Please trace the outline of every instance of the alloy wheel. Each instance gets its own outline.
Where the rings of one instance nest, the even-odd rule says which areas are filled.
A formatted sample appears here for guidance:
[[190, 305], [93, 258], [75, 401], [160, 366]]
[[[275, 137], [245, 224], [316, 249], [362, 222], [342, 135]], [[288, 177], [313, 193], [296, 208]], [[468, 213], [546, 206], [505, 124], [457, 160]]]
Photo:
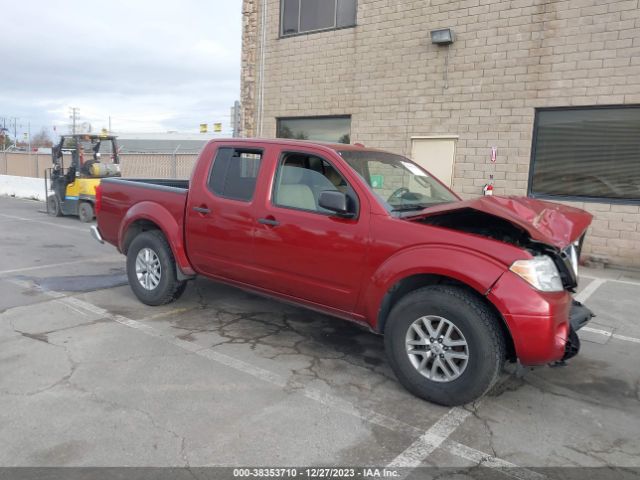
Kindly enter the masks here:
[[162, 270], [159, 257], [151, 248], [142, 248], [139, 252], [136, 258], [136, 272], [137, 278], [141, 286], [147, 290], [154, 290], [160, 282], [161, 278]]
[[440, 316], [428, 315], [415, 320], [408, 329], [405, 340], [406, 351], [411, 363], [418, 372], [428, 379], [437, 382], [450, 382], [460, 377], [467, 367], [469, 356], [469, 349], [467, 341], [461, 331], [450, 321]]

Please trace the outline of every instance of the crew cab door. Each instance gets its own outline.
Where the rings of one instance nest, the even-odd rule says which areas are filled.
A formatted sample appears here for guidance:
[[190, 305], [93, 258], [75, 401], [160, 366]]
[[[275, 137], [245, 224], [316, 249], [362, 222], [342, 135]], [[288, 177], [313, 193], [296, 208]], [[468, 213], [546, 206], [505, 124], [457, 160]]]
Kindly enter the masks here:
[[195, 270], [199, 273], [252, 284], [253, 240], [253, 233], [255, 226], [255, 203], [260, 191], [258, 178], [262, 169], [264, 150], [240, 145], [210, 144], [203, 152], [192, 178], [186, 210], [186, 239], [187, 251]]
[[[347, 180], [348, 176], [340, 170], [339, 161], [310, 147], [291, 148], [278, 146], [277, 157], [270, 164], [270, 171], [273, 178], [270, 190], [265, 194], [264, 202], [257, 206], [259, 212], [255, 233], [254, 247], [256, 267], [262, 277], [259, 281], [275, 292], [316, 304], [346, 312], [354, 312], [362, 281], [369, 225], [369, 207], [365, 195]], [[355, 213], [353, 218], [340, 217], [318, 206], [319, 194], [325, 190], [336, 190], [344, 192], [350, 197]]]

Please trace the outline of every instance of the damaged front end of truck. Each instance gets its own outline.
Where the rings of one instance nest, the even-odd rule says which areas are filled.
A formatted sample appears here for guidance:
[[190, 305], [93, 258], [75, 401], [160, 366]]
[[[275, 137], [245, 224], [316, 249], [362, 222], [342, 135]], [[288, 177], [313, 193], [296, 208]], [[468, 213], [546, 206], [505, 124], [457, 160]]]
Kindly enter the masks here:
[[[409, 216], [411, 221], [485, 237], [519, 247], [529, 253], [532, 258], [515, 262], [508, 269], [527, 281], [535, 289], [546, 292], [563, 290], [572, 294], [577, 290], [579, 261], [587, 229], [593, 218], [589, 213], [579, 209], [549, 202], [519, 197], [483, 197], [478, 199], [439, 205]], [[576, 355], [581, 347], [577, 333], [594, 315], [589, 309], [572, 298], [568, 316], [568, 327], [563, 336], [565, 341], [563, 357], [553, 361], [553, 365], [563, 365], [564, 361]], [[554, 287], [536, 284], [534, 277], [535, 269], [552, 269], [551, 262], [557, 272]]]

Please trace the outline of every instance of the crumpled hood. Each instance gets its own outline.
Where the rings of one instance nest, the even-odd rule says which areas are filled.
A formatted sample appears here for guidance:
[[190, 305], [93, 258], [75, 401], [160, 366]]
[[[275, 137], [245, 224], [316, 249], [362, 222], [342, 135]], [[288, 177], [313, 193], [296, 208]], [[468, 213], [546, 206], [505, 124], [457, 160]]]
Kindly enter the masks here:
[[533, 240], [563, 249], [571, 243], [578, 239], [590, 224], [594, 216], [583, 210], [555, 203], [522, 197], [485, 196], [470, 200], [438, 205], [421, 212], [415, 216], [410, 216], [411, 220], [419, 218], [426, 218], [465, 209], [472, 209], [504, 219], [525, 230]]

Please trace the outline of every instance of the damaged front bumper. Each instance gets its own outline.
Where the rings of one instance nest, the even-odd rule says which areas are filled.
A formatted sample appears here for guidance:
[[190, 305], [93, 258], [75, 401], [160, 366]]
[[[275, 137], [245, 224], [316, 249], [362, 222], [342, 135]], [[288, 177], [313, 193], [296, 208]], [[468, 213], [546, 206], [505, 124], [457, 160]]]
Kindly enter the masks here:
[[565, 347], [565, 352], [559, 364], [563, 364], [567, 360], [577, 355], [580, 349], [580, 340], [576, 332], [583, 327], [595, 316], [589, 309], [579, 302], [573, 299], [569, 317], [569, 332]]
[[593, 316], [590, 310], [573, 299], [570, 291], [550, 292], [537, 291], [521, 278], [511, 272], [507, 272], [496, 281], [486, 298], [496, 306], [502, 315], [513, 340], [514, 356], [524, 366], [542, 366], [565, 360], [576, 355], [580, 347], [576, 331], [584, 326]]
[[569, 321], [570, 325], [573, 330], [577, 331], [587, 324], [595, 315], [589, 309], [579, 302], [573, 299], [572, 305], [569, 316]]

